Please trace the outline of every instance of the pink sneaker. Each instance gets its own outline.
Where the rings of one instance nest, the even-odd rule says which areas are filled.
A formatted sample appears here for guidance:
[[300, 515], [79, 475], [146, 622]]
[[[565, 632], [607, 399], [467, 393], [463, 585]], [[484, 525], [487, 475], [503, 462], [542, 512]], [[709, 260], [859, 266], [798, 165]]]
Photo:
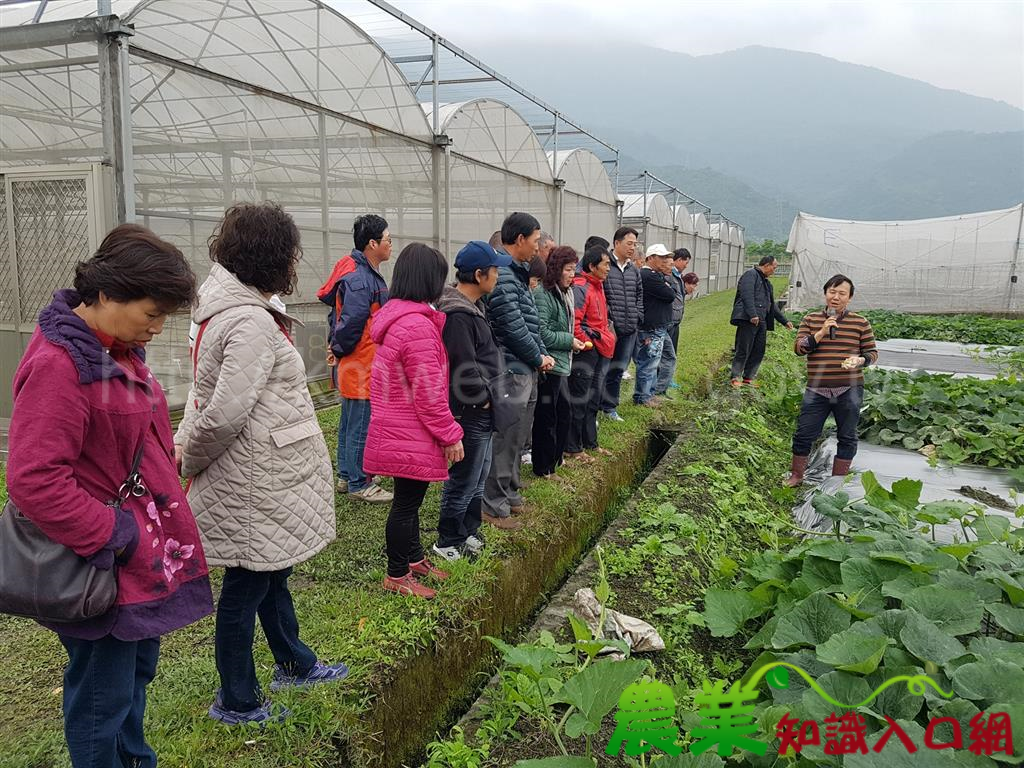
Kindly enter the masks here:
[[410, 570], [412, 574], [418, 577], [431, 577], [438, 581], [443, 581], [449, 577], [448, 573], [435, 567], [426, 557], [419, 562], [410, 564]]
[[389, 576], [385, 576], [383, 583], [383, 589], [404, 595], [413, 595], [425, 599], [433, 599], [436, 595], [435, 590], [420, 584], [411, 571], [403, 577], [397, 578]]

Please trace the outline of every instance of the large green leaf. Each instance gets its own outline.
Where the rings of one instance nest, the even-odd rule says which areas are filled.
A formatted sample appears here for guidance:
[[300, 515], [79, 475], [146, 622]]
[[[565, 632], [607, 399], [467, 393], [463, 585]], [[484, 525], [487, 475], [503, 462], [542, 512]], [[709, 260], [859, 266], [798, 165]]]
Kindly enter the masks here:
[[878, 632], [894, 640], [898, 640], [900, 631], [905, 626], [907, 611], [896, 609], [892, 609], [880, 613], [873, 617], [859, 624], [865, 631]]
[[1005, 604], [1000, 603], [996, 604], [985, 605], [986, 609], [993, 617], [999, 626], [1011, 633], [1018, 636], [1024, 636], [1024, 609], [1020, 608], [1016, 608]]
[[647, 666], [646, 662], [638, 660], [600, 662], [593, 664], [572, 676], [565, 682], [558, 694], [557, 700], [574, 706], [586, 719], [590, 726], [589, 733], [597, 733], [605, 716], [615, 708], [626, 688], [643, 674]]
[[725, 590], [717, 588], [709, 588], [705, 595], [705, 608], [703, 615], [710, 633], [716, 637], [730, 637], [736, 634], [747, 621], [760, 615], [767, 610], [768, 605], [752, 596], [750, 593], [738, 590]]
[[937, 584], [916, 588], [904, 598], [904, 607], [914, 609], [942, 629], [954, 635], [970, 634], [979, 631], [984, 611], [984, 606], [973, 591], [952, 589]]
[[544, 670], [558, 662], [559, 657], [555, 649], [531, 645], [512, 646], [497, 638], [488, 636], [484, 638], [492, 643], [501, 653], [506, 663], [524, 670], [528, 674], [535, 678], [540, 677]]
[[1024, 578], [1015, 577], [1001, 571], [993, 567], [987, 567], [977, 574], [980, 578], [991, 581], [999, 586], [1007, 595], [1014, 606], [1024, 606]]
[[[856, 704], [868, 698], [871, 693], [871, 688], [864, 678], [847, 672], [837, 671], [822, 675], [818, 681], [820, 687], [834, 699], [845, 705]], [[801, 695], [801, 703], [813, 719], [820, 721], [833, 712], [838, 712], [839, 708], [834, 704], [824, 700], [814, 689], [806, 688]]]
[[[905, 682], [901, 682], [883, 689], [863, 710], [874, 715], [879, 725], [884, 725], [884, 715], [895, 719], [914, 719], [924, 705], [925, 697], [916, 695], [910, 691]], [[866, 678], [867, 683], [872, 690], [876, 690], [891, 678], [899, 675], [912, 676], [921, 673], [921, 669], [915, 666], [905, 667], [887, 665]]]
[[595, 768], [596, 763], [593, 759], [584, 757], [562, 756], [537, 759], [521, 760], [516, 762], [512, 768]]
[[882, 635], [865, 633], [855, 625], [849, 629], [836, 634], [817, 646], [817, 658], [822, 662], [842, 670], [866, 675], [874, 671], [877, 667], [889, 643], [889, 639]]
[[824, 590], [830, 591], [841, 583], [842, 579], [840, 568], [840, 563], [829, 559], [808, 555], [804, 560], [801, 577], [811, 591]]
[[974, 591], [980, 601], [985, 603], [1000, 602], [1002, 598], [1002, 590], [995, 584], [958, 570], [943, 570], [936, 573], [936, 584], [951, 589]]
[[1019, 701], [1024, 689], [1024, 669], [1017, 665], [997, 658], [990, 658], [978, 662], [965, 664], [953, 672], [952, 679], [956, 693], [968, 699], [992, 703], [1002, 701]]
[[[870, 748], [866, 754], [856, 753], [843, 755], [843, 768], [957, 768], [958, 766], [953, 750], [936, 751], [927, 749], [924, 745], [924, 737], [925, 729], [917, 723], [909, 719], [894, 718], [896, 722], [917, 747], [917, 752], [909, 753], [900, 742], [899, 737], [893, 734], [879, 753]], [[881, 731], [877, 736], [881, 738]]]
[[908, 571], [893, 579], [884, 583], [881, 588], [882, 595], [898, 599], [902, 601], [916, 589], [934, 583], [934, 578], [930, 574], [916, 571]]
[[899, 634], [899, 638], [907, 650], [923, 662], [932, 662], [939, 666], [967, 652], [962, 643], [949, 633], [943, 630], [914, 610], [908, 610], [906, 614], [906, 620]]
[[970, 640], [968, 648], [979, 660], [989, 658], [999, 658], [1024, 668], [1024, 643], [1001, 640], [993, 637], [975, 637]]
[[833, 635], [848, 628], [851, 622], [850, 614], [839, 606], [824, 593], [816, 592], [803, 600], [791, 611], [780, 618], [772, 639], [772, 646], [777, 649], [800, 645], [817, 645], [824, 642]]

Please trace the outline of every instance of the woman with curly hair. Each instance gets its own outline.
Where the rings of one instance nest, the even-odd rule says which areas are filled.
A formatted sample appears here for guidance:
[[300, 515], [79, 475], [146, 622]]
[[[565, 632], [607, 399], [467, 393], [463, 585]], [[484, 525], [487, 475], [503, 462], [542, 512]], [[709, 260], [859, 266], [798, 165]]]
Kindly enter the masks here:
[[325, 441], [308, 391], [303, 360], [291, 341], [291, 327], [296, 321], [270, 302], [272, 295], [290, 295], [296, 280], [296, 264], [301, 254], [299, 232], [292, 218], [275, 203], [238, 204], [229, 209], [209, 242], [212, 270], [200, 290], [193, 318], [199, 327], [193, 350], [194, 380], [175, 440], [182, 475], [191, 479], [188, 492], [211, 564], [226, 568], [217, 609], [215, 655], [221, 686], [209, 711], [210, 717], [228, 725], [282, 719], [289, 713], [264, 701], [251, 654], [257, 614], [276, 663], [271, 690], [338, 680], [349, 672], [344, 664], [325, 665], [300, 639], [298, 623], [287, 582], [294, 566], [314, 556], [335, 538], [332, 471]]
[[572, 416], [568, 382], [573, 354], [584, 350], [585, 343], [574, 337], [574, 300], [571, 288], [578, 260], [576, 251], [568, 246], [558, 246], [549, 253], [542, 285], [532, 290], [539, 317], [540, 335], [548, 351], [555, 360], [554, 368], [539, 376], [537, 403], [532, 430], [532, 466], [534, 474], [541, 477], [551, 477], [561, 463]]

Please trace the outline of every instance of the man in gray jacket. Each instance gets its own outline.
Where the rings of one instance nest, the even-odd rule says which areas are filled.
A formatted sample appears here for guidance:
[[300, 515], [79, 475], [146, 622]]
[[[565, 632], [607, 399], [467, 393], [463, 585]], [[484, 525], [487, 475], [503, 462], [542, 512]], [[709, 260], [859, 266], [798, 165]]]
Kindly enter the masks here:
[[676, 294], [676, 298], [672, 306], [672, 316], [663, 347], [654, 394], [661, 397], [667, 394], [668, 389], [678, 387], [673, 380], [676, 365], [679, 330], [685, 309], [685, 298], [687, 294], [683, 281], [683, 276], [687, 271], [691, 256], [687, 248], [678, 248], [673, 253], [673, 264], [669, 280]]

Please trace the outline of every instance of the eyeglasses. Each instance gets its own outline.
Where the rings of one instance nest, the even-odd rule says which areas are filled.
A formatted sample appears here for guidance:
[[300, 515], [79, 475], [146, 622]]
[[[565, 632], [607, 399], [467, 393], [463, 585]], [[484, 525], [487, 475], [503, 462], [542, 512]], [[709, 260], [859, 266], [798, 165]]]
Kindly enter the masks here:
[[385, 244], [390, 244], [392, 243], [392, 239], [390, 235], [378, 241], [377, 242], [382, 245]]

